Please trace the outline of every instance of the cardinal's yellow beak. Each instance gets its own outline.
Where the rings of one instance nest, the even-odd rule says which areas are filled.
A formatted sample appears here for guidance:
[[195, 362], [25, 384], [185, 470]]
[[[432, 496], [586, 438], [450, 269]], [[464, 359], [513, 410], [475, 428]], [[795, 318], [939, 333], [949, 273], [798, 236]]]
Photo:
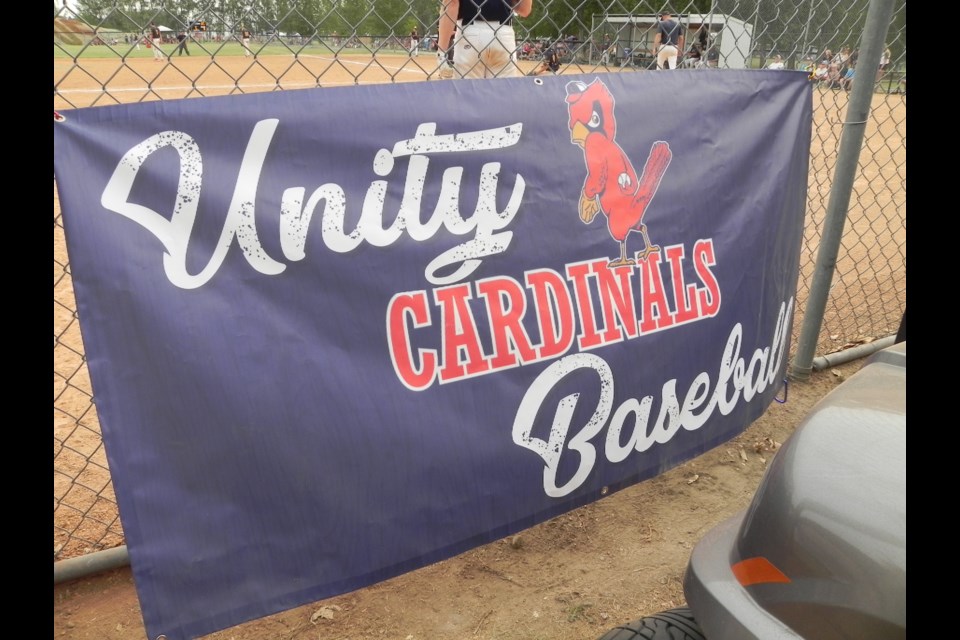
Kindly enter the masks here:
[[583, 123], [577, 122], [571, 131], [571, 142], [580, 146], [583, 147], [585, 143], [585, 140], [590, 131]]

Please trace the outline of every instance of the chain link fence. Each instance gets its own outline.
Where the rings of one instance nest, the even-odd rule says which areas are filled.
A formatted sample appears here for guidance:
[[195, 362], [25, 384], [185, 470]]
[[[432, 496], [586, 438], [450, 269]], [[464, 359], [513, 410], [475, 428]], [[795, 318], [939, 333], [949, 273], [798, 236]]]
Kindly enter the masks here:
[[[355, 84], [441, 80], [437, 54], [439, 3], [434, 0], [152, 0], [133, 2], [114, 0], [58, 0], [54, 8], [54, 106], [55, 110], [124, 103]], [[806, 230], [802, 249], [793, 345], [805, 310], [824, 226], [852, 84], [868, 82], [873, 86], [873, 99], [829, 296], [816, 345], [817, 354], [829, 354], [894, 334], [905, 310], [906, 284], [905, 202], [906, 78], [905, 0], [896, 0], [879, 66], [858, 69], [857, 61], [869, 0], [704, 0], [668, 6], [686, 30], [678, 67], [719, 74], [730, 68], [778, 68], [807, 70], [815, 87]], [[122, 546], [124, 540], [85, 360], [55, 184], [54, 205], [54, 562]], [[560, 74], [645, 72], [656, 67], [653, 48], [657, 17], [667, 6], [655, 3], [566, 0], [536, 0], [531, 16], [513, 22], [517, 37], [516, 72], [533, 73], [550, 49], [560, 55]], [[161, 31], [159, 51], [149, 39], [150, 23]]]

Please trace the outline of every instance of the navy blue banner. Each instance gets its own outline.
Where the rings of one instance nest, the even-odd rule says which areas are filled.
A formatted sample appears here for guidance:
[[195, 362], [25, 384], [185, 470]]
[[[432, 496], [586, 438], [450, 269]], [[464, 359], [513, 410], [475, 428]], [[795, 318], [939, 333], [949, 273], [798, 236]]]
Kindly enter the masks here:
[[145, 103], [66, 111], [54, 127], [54, 162], [84, 344], [109, 463], [148, 635], [175, 640], [197, 636], [374, 583], [529, 527], [673, 467], [741, 433], [782, 392], [802, 237], [811, 129], [811, 91], [805, 74], [780, 71], [679, 71], [361, 86]]

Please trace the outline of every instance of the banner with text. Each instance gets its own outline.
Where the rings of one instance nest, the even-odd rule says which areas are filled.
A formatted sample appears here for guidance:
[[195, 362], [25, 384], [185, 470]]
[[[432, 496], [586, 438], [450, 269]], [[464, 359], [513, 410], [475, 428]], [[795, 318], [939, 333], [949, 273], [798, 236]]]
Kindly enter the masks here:
[[783, 390], [803, 227], [811, 128], [811, 91], [805, 74], [780, 71], [679, 71], [360, 86], [144, 103], [67, 111], [54, 126], [55, 171], [86, 356], [147, 634], [181, 640], [359, 588], [499, 539], [669, 469], [741, 433]]

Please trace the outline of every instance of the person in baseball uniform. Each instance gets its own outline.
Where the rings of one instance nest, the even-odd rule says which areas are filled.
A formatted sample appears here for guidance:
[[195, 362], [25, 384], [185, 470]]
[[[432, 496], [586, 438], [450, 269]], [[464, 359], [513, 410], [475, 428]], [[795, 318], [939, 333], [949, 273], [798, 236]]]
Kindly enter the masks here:
[[164, 54], [161, 48], [162, 36], [160, 29], [154, 22], [151, 22], [149, 27], [150, 35], [150, 40], [152, 44], [154, 60], [159, 61], [165, 60]]
[[445, 43], [453, 42], [453, 67], [457, 75], [464, 78], [487, 78], [517, 76], [523, 75], [517, 63], [517, 49], [515, 33], [512, 23], [514, 15], [526, 18], [532, 11], [533, 0], [443, 0], [439, 24], [439, 36], [440, 50], [438, 54], [441, 68], [447, 68]]

